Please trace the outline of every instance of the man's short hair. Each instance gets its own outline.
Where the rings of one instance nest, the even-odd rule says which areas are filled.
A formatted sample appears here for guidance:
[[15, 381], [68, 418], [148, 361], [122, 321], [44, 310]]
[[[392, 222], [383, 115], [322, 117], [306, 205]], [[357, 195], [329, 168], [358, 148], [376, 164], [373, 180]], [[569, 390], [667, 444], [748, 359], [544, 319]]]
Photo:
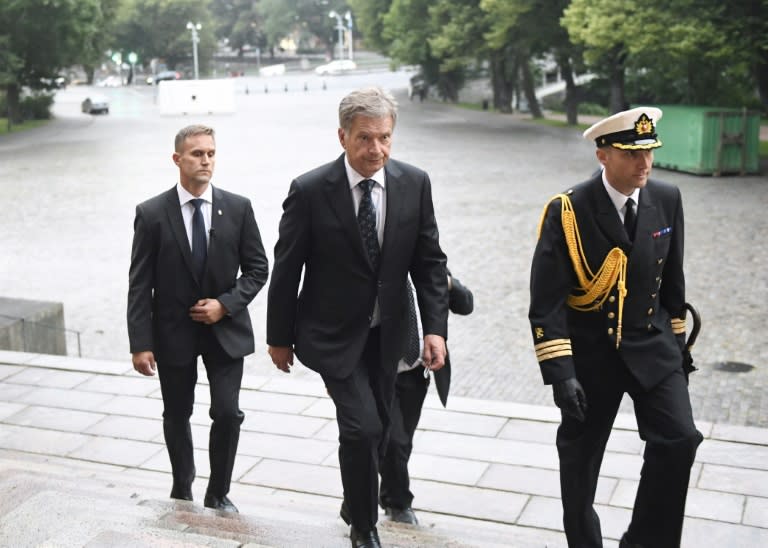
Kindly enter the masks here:
[[339, 125], [345, 131], [350, 130], [355, 116], [360, 115], [373, 118], [391, 117], [394, 127], [397, 116], [397, 102], [391, 94], [378, 87], [370, 87], [353, 91], [342, 99], [339, 106]]
[[215, 132], [213, 128], [203, 125], [196, 124], [194, 125], [190, 125], [183, 128], [178, 132], [175, 138], [175, 151], [178, 153], [182, 152], [183, 144], [187, 138], [199, 135], [209, 135], [215, 139]]

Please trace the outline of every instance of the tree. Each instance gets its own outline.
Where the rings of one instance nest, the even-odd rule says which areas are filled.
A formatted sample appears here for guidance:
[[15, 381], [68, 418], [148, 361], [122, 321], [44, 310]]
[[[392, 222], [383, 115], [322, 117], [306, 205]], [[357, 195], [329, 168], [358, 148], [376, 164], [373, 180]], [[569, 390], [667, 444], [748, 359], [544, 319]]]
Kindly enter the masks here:
[[384, 31], [384, 19], [386, 14], [390, 9], [393, 0], [348, 0], [348, 3], [355, 17], [355, 24], [364, 38], [367, 47], [383, 53], [387, 51], [389, 44], [383, 35]]
[[164, 59], [169, 69], [176, 69], [178, 64], [184, 61], [192, 61], [192, 44], [190, 31], [186, 27], [187, 22], [200, 23], [198, 53], [201, 70], [205, 71], [216, 47], [213, 20], [206, 3], [195, 0], [125, 0], [119, 12], [113, 49], [136, 52], [139, 58], [146, 60], [157, 58]]
[[325, 48], [328, 53], [332, 53], [336, 39], [336, 19], [328, 16], [331, 10], [344, 14], [349, 8], [346, 2], [339, 0], [330, 2], [318, 0], [260, 0], [258, 10], [263, 19], [264, 31], [268, 45], [273, 50], [278, 47], [282, 39], [294, 33], [298, 33], [300, 43], [313, 39], [319, 41]]
[[43, 0], [5, 0], [0, 6], [0, 45], [0, 85], [6, 92], [10, 120], [15, 123], [22, 121], [19, 100], [22, 87], [26, 86], [32, 89], [44, 89], [53, 82], [61, 70], [81, 61], [84, 55], [93, 50], [99, 29], [104, 21], [99, 0], [58, 0], [54, 2]]
[[230, 47], [238, 52], [238, 57], [243, 57], [245, 46], [255, 46], [261, 48], [266, 46], [266, 41], [263, 31], [262, 18], [258, 8], [259, 1], [255, 0], [213, 0], [211, 4], [211, 10], [215, 19], [217, 37], [221, 39], [227, 39]]

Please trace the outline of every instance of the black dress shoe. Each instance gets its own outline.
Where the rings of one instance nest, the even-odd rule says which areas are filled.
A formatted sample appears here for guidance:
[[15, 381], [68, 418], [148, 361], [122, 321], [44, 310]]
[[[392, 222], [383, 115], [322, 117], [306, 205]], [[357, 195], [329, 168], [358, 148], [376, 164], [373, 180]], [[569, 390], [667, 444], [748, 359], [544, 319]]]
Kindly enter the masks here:
[[374, 526], [372, 530], [364, 532], [358, 532], [353, 525], [350, 531], [350, 537], [352, 548], [381, 548], [381, 544], [379, 538], [377, 530]]
[[400, 509], [392, 507], [387, 507], [385, 510], [385, 514], [389, 517], [391, 521], [401, 523], [414, 525], [418, 525], [418, 521], [414, 512], [411, 507]]
[[227, 496], [218, 497], [214, 495], [206, 494], [204, 500], [204, 507], [210, 508], [226, 512], [235, 513], [240, 512]]
[[349, 512], [349, 509], [346, 503], [346, 501], [343, 501], [341, 505], [340, 512], [339, 511], [340, 516], [347, 525], [351, 525], [351, 516]]
[[643, 548], [643, 545], [631, 542], [628, 537], [628, 533], [625, 532], [622, 536], [620, 540], [619, 548]]
[[170, 498], [181, 500], [189, 501], [193, 501], [193, 497], [192, 492], [190, 487], [184, 487], [174, 484], [170, 494]]

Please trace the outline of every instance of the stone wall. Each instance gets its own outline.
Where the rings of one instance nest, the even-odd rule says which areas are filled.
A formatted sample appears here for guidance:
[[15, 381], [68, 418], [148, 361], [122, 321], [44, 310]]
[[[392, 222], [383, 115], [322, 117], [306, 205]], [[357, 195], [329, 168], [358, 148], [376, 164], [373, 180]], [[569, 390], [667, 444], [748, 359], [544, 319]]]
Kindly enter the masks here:
[[0, 349], [24, 352], [67, 355], [67, 346], [63, 307], [63, 303], [0, 297]]

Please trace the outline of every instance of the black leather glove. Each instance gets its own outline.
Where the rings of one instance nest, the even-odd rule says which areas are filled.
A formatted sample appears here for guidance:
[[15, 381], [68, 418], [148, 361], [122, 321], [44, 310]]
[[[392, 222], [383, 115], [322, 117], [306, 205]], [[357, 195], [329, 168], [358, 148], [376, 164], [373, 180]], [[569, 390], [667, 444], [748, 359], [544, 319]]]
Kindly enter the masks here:
[[584, 422], [587, 406], [586, 395], [581, 385], [577, 379], [574, 377], [553, 383], [553, 389], [554, 401], [564, 414], [568, 415], [580, 422]]

